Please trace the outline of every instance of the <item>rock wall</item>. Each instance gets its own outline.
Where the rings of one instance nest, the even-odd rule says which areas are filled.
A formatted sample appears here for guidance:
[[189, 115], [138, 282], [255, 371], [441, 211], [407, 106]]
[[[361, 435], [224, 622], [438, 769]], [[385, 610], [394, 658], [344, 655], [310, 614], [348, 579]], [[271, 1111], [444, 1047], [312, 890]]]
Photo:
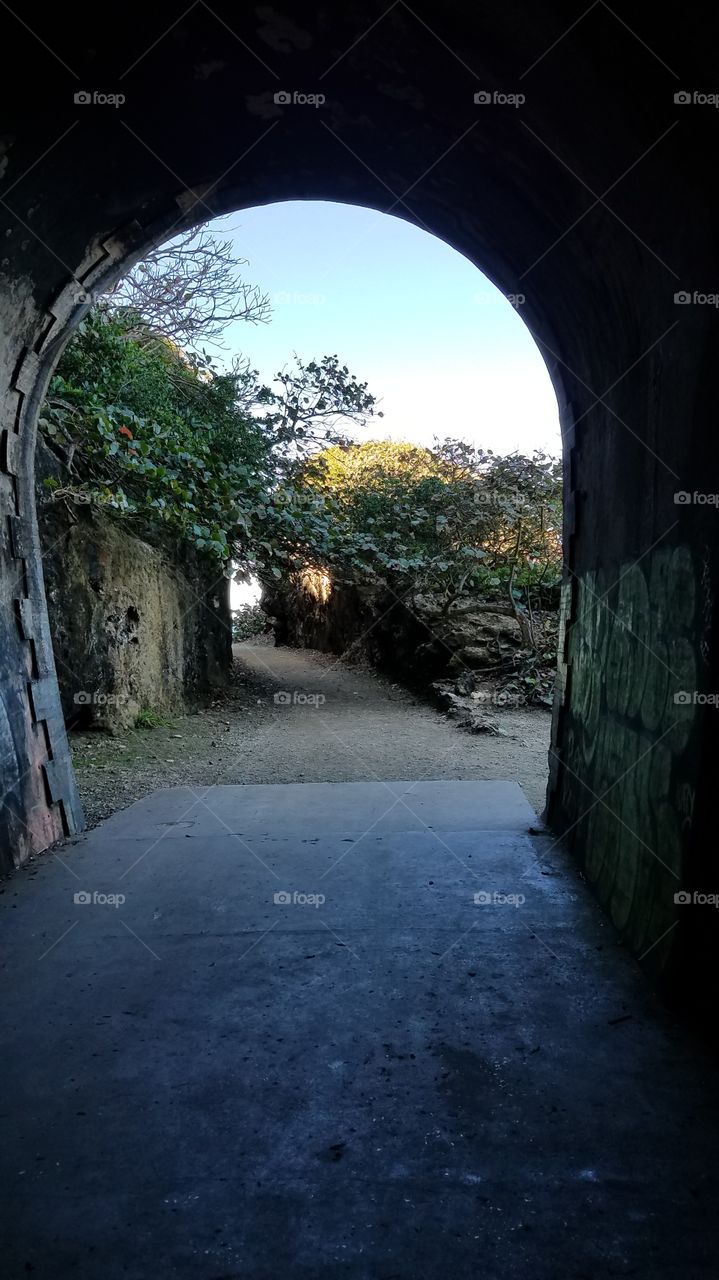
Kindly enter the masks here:
[[[171, 543], [152, 545], [111, 520], [97, 519], [86, 506], [69, 509], [62, 503], [50, 503], [40, 480], [38, 496], [44, 574], [63, 713], [68, 726], [120, 729], [133, 725], [143, 710], [166, 715], [207, 700], [213, 690], [225, 683], [231, 662], [231, 625], [228, 584], [215, 565], [189, 548]], [[38, 469], [41, 477], [55, 472], [57, 464], [45, 446], [39, 446]]]
[[436, 596], [415, 594], [408, 598], [382, 587], [333, 582], [315, 570], [296, 575], [290, 583], [265, 589], [261, 605], [273, 619], [277, 643], [366, 658], [380, 668], [397, 673], [410, 683], [423, 686], [445, 675], [457, 676], [468, 671], [492, 669], [504, 657], [522, 647], [521, 631], [509, 608], [498, 605], [481, 606], [474, 600], [460, 600], [446, 612]]

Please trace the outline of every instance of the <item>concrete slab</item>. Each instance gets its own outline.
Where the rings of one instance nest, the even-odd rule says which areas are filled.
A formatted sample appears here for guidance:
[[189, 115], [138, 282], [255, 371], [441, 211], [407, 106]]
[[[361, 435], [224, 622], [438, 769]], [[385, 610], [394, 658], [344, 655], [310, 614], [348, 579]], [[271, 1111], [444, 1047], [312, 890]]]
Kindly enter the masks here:
[[[447, 1275], [556, 1280], [556, 1276], [714, 1277], [719, 1254], [712, 1218], [719, 1112], [713, 1067], [661, 1010], [564, 856], [548, 839], [528, 836], [527, 807], [511, 783], [392, 783], [297, 786], [214, 788], [185, 828], [187, 791], [158, 793], [11, 879], [0, 898], [0, 931], [4, 971], [2, 1275], [203, 1280], [330, 1280], [433, 1280]], [[505, 800], [509, 828], [498, 829]]]
[[518, 783], [503, 781], [432, 781], [428, 782], [384, 781], [348, 783], [292, 783], [277, 787], [261, 785], [198, 787], [179, 787], [153, 793], [126, 810], [116, 813], [103, 826], [106, 838], [131, 835], [134, 839], [167, 834], [172, 826], [193, 824], [205, 833], [226, 830], [249, 836], [269, 833], [313, 834], [320, 823], [323, 832], [360, 833], [371, 827], [377, 830], [423, 830], [427, 825], [439, 830], [523, 830], [537, 820]]

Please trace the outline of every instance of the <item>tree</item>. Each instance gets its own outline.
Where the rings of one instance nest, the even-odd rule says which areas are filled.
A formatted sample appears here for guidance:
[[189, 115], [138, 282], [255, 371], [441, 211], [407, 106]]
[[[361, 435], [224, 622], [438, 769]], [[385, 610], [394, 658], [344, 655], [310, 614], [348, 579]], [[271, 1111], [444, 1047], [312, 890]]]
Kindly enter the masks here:
[[314, 519], [301, 526], [307, 544], [287, 546], [287, 565], [294, 569], [305, 563], [321, 564], [343, 578], [387, 580], [397, 592], [430, 592], [440, 595], [446, 612], [464, 594], [475, 594], [508, 602], [524, 631], [531, 628], [531, 595], [556, 586], [561, 568], [561, 484], [559, 463], [536, 452], [531, 459], [517, 454], [502, 458], [459, 441], [447, 440], [427, 450], [404, 442], [374, 441], [332, 447], [312, 456], [293, 478], [295, 495], [303, 494]]
[[332, 356], [281, 372], [272, 386], [265, 386], [245, 361], [224, 374], [166, 339], [147, 340], [148, 328], [138, 330], [138, 321], [125, 312], [113, 313], [101, 304], [90, 312], [63, 353], [39, 419], [43, 434], [68, 465], [65, 483], [48, 482], [49, 500], [103, 508], [110, 516], [169, 531], [215, 557], [229, 574], [231, 560], [277, 577], [277, 560], [285, 561], [288, 541], [306, 541], [303, 522], [307, 518], [316, 537], [315, 521], [299, 501], [294, 510], [280, 499], [307, 450], [335, 438], [340, 423], [362, 421], [374, 411], [375, 398]]
[[217, 344], [228, 324], [238, 320], [256, 323], [268, 321], [270, 312], [269, 298], [259, 288], [243, 281], [241, 270], [248, 261], [236, 257], [232, 240], [221, 240], [204, 225], [191, 229], [153, 250], [125, 276], [108, 296], [109, 308], [138, 320], [132, 335], [146, 340], [150, 336], [163, 336], [182, 346], [196, 346], [204, 341]]
[[357, 491], [368, 492], [375, 488], [386, 495], [395, 485], [400, 493], [411, 482], [439, 474], [441, 469], [432, 453], [424, 447], [403, 441], [380, 440], [359, 443], [344, 441], [315, 455], [304, 470], [303, 478], [306, 483], [331, 492], [341, 501], [349, 501]]
[[308, 452], [330, 443], [348, 445], [347, 437], [338, 429], [349, 424], [364, 426], [371, 415], [384, 416], [376, 407], [376, 399], [368, 390], [368, 383], [359, 381], [344, 365], [340, 365], [338, 356], [334, 355], [304, 364], [296, 355], [293, 368], [280, 370], [276, 376], [277, 389], [264, 389], [261, 402], [274, 407], [273, 422], [279, 439], [291, 440], [298, 448], [298, 456], [305, 456]]

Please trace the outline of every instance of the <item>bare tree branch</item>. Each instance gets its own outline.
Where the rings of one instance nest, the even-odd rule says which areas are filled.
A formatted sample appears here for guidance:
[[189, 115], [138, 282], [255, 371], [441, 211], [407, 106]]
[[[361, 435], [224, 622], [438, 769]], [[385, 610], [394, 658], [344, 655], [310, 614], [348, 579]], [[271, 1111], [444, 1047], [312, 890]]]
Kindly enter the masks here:
[[219, 239], [205, 225], [192, 229], [152, 251], [119, 282], [108, 298], [111, 308], [136, 313], [145, 333], [148, 325], [156, 335], [168, 338], [180, 346], [193, 345], [203, 341], [221, 345], [219, 339], [227, 326], [238, 319], [252, 323], [266, 322], [270, 315], [269, 298], [258, 287], [245, 282], [239, 272], [248, 262], [235, 256], [232, 241]]

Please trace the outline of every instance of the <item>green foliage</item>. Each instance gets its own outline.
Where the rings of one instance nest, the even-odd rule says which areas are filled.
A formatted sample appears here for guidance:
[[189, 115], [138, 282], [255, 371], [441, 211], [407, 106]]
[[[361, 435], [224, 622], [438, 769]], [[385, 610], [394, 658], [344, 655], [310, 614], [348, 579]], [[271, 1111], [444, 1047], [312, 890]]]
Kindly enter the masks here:
[[235, 644], [265, 633], [269, 630], [269, 623], [268, 616], [258, 604], [246, 604], [233, 611], [232, 616], [232, 637]]
[[164, 727], [170, 727], [172, 723], [171, 721], [154, 710], [148, 707], [140, 710], [135, 720], [135, 727], [139, 729], [148, 730]]
[[[189, 355], [145, 326], [138, 316], [101, 307], [91, 312], [65, 350], [52, 381], [40, 421], [41, 430], [69, 462], [70, 474], [66, 485], [50, 482], [50, 500], [94, 504], [119, 517], [163, 527], [229, 567], [231, 557], [273, 573], [275, 519], [269, 510], [279, 485], [314, 447], [338, 439], [338, 426], [348, 420], [360, 421], [374, 410], [374, 398], [333, 355], [280, 373], [274, 387], [261, 385], [256, 371], [241, 363], [227, 373], [218, 373], [205, 356]], [[291, 530], [285, 513], [279, 524], [284, 541]]]
[[381, 441], [335, 446], [316, 455], [293, 476], [294, 492], [286, 495], [288, 504], [303, 496], [302, 544], [288, 548], [288, 568], [307, 563], [321, 564], [344, 577], [372, 577], [389, 581], [397, 589], [441, 593], [447, 608], [461, 594], [508, 595], [513, 603], [556, 587], [561, 573], [561, 480], [559, 463], [543, 455], [498, 457], [451, 438], [429, 450], [404, 443]]

